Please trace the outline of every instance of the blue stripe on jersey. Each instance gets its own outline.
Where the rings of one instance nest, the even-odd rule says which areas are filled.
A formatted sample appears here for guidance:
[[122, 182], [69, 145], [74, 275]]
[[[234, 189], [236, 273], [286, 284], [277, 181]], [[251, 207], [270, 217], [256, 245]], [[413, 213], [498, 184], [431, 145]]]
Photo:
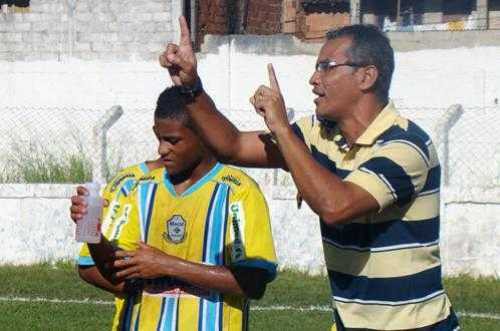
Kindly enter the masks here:
[[383, 157], [374, 157], [363, 163], [359, 168], [362, 172], [363, 171], [377, 175], [393, 193], [396, 203], [400, 206], [409, 203], [414, 196], [415, 192], [415, 188], [411, 180], [411, 178], [402, 167], [389, 158]]
[[316, 146], [311, 146], [311, 152], [314, 159], [331, 172], [337, 175], [343, 179], [349, 175], [350, 171], [337, 168], [335, 162], [329, 159], [327, 155], [317, 150]]
[[139, 167], [141, 171], [142, 171], [144, 175], [145, 174], [149, 173], [150, 170], [149, 169], [146, 163], [147, 162], [143, 162], [139, 164]]
[[158, 185], [153, 183], [146, 183], [139, 186], [138, 192], [138, 196], [139, 200], [138, 203], [140, 220], [141, 230], [141, 240], [147, 243], [149, 228], [150, 223], [153, 210], [153, 206], [156, 192]]
[[397, 306], [407, 304], [422, 302], [429, 300], [444, 293], [443, 287], [441, 281], [441, 265], [409, 276], [385, 278], [369, 278], [365, 276], [355, 276], [329, 270], [329, 276], [331, 280], [332, 292], [336, 301], [345, 302], [354, 302], [368, 305], [372, 304]]
[[336, 226], [327, 226], [321, 221], [321, 232], [325, 241], [340, 248], [350, 249], [360, 251], [385, 251], [433, 245], [437, 244], [439, 237], [439, 230], [440, 226], [439, 217], [418, 221], [409, 221], [395, 220], [384, 222], [367, 224], [357, 223], [352, 223]]
[[137, 316], [135, 320], [134, 331], [138, 331], [139, 330], [140, 318], [141, 312], [140, 307], [142, 306], [139, 306], [139, 310], [137, 314]]
[[124, 307], [125, 307], [121, 320], [120, 325], [120, 330], [123, 331], [128, 331], [130, 327], [133, 312], [134, 300], [134, 296], [130, 296], [125, 299]]
[[166, 298], [163, 298], [162, 301], [160, 310], [159, 319], [157, 325], [157, 331], [159, 331], [163, 330], [163, 325], [165, 310], [166, 302]]
[[[224, 259], [225, 236], [227, 227], [229, 185], [217, 183], [215, 187], [210, 202], [205, 225], [205, 230], [203, 252], [203, 263], [211, 265], [223, 265]], [[222, 330], [222, 320], [223, 304], [222, 295], [215, 293], [208, 298], [201, 298], [200, 301], [198, 325], [200, 330], [207, 331], [218, 330]]]
[[79, 256], [77, 262], [79, 266], [93, 266], [96, 264], [91, 256]]
[[145, 229], [146, 229], [144, 242], [148, 242], [149, 227], [150, 227], [152, 217], [153, 209], [157, 187], [155, 183], [152, 187], [148, 208], [147, 216], [146, 220]]
[[439, 165], [430, 169], [428, 172], [427, 178], [423, 188], [422, 189], [419, 195], [426, 195], [427, 192], [435, 192], [440, 189], [441, 168]]
[[160, 315], [160, 319], [157, 325], [157, 331], [175, 331], [178, 327], [177, 322], [178, 302], [178, 298], [172, 297], [162, 298], [162, 303]]
[[125, 180], [120, 190], [120, 193], [125, 196], [128, 196], [133, 188], [135, 184], [136, 181], [132, 179], [127, 179], [129, 180]]

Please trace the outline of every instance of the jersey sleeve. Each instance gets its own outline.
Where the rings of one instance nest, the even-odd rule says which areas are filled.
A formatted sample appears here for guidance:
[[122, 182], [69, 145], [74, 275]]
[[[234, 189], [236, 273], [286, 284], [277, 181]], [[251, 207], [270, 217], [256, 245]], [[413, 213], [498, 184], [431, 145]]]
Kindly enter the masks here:
[[276, 276], [277, 262], [272, 234], [268, 207], [263, 195], [256, 185], [252, 185], [245, 189], [242, 195], [237, 193], [230, 201], [229, 212], [231, 244], [230, 264], [234, 266], [240, 266], [263, 269], [268, 272], [268, 281], [272, 281]]
[[345, 180], [356, 184], [370, 193], [377, 201], [381, 210], [390, 205], [395, 203], [399, 206], [403, 206], [411, 201], [423, 188], [429, 172], [430, 164], [428, 150], [425, 144], [421, 143], [417, 140], [403, 139], [385, 142], [374, 154], [371, 158], [362, 163], [359, 167], [345, 178]]
[[134, 193], [125, 199], [125, 208], [128, 212], [124, 213], [124, 221], [121, 229], [119, 235], [114, 242], [120, 249], [127, 250], [136, 250], [138, 247], [138, 243], [141, 239], [140, 219], [139, 218], [137, 200], [137, 194]]

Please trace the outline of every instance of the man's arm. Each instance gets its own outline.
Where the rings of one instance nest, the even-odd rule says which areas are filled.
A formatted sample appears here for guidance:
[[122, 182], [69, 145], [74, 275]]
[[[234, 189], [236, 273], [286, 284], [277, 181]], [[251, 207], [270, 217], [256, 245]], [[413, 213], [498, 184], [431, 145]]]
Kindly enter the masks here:
[[151, 279], [163, 277], [172, 277], [188, 283], [199, 288], [248, 297], [254, 299], [260, 298], [264, 293], [266, 286], [267, 272], [258, 268], [211, 266], [192, 262], [168, 255], [155, 248], [147, 245], [141, 242], [137, 251], [118, 251], [115, 256], [122, 258], [115, 261], [114, 266], [121, 270], [116, 273], [116, 277], [129, 279], [134, 278]]
[[[281, 158], [279, 149], [271, 142], [270, 135], [263, 132], [241, 132], [226, 118], [217, 110], [213, 101], [204, 90], [194, 96], [187, 105], [187, 110], [199, 133], [203, 139], [212, 149], [221, 161], [242, 166], [253, 167], [284, 167], [283, 159]], [[168, 70], [174, 84], [183, 86], [188, 88], [196, 85], [198, 78], [196, 57], [192, 48], [189, 29], [185, 17], [179, 19], [181, 34], [179, 45], [170, 43], [160, 58], [160, 64]]]
[[[295, 136], [287, 119], [285, 105], [272, 66], [269, 67], [270, 87], [260, 86], [250, 100], [259, 115], [263, 117], [267, 126], [277, 142], [277, 146], [270, 141], [271, 134], [265, 135], [254, 132], [241, 133], [226, 119], [219, 113], [209, 96], [204, 91], [194, 97], [188, 107], [188, 111], [199, 132], [209, 145], [224, 161], [243, 166], [270, 167], [281, 167], [290, 171], [299, 192], [314, 212], [320, 216], [326, 223], [331, 225], [347, 221], [359, 216], [378, 210], [379, 206], [376, 200], [362, 188], [352, 183], [346, 183], [315, 161], [302, 141]], [[161, 65], [167, 68], [174, 84], [189, 87], [195, 86], [198, 78], [196, 67], [196, 59], [192, 49], [189, 31], [185, 19], [180, 17], [181, 39], [179, 45], [169, 44], [160, 58]]]
[[78, 272], [81, 279], [90, 284], [117, 296], [120, 297], [124, 295], [124, 282], [120, 282], [119, 284], [114, 284], [110, 282], [105, 278], [102, 275], [97, 267], [95, 265], [91, 266], [78, 266]]
[[[101, 242], [96, 244], [87, 244], [91, 256], [95, 264], [90, 266], [79, 266], [78, 271], [81, 278], [87, 282], [98, 287], [115, 294], [123, 293], [123, 282], [116, 279], [113, 274], [114, 273], [113, 264], [115, 257], [115, 249], [107, 239], [101, 235]], [[77, 194], [71, 198], [70, 216], [75, 223], [82, 219], [87, 212], [87, 205], [84, 196], [88, 193], [82, 185], [77, 188]]]

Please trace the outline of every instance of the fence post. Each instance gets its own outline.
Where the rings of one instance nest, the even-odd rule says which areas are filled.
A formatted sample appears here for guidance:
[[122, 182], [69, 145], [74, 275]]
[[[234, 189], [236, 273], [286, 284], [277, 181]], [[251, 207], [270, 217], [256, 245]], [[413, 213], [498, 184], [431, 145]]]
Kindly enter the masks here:
[[443, 185], [447, 186], [449, 183], [449, 133], [451, 129], [456, 123], [462, 115], [464, 111], [462, 105], [458, 104], [454, 104], [448, 108], [443, 116], [439, 118], [435, 126], [435, 131], [437, 136], [438, 146], [438, 154], [440, 161], [441, 159]]
[[92, 162], [92, 173], [93, 181], [101, 183], [105, 183], [107, 175], [107, 139], [106, 139], [108, 130], [114, 125], [123, 114], [123, 110], [121, 106], [117, 105], [112, 107], [104, 113], [104, 114], [97, 122], [93, 128], [93, 138], [92, 142], [93, 146], [93, 154], [91, 158]]

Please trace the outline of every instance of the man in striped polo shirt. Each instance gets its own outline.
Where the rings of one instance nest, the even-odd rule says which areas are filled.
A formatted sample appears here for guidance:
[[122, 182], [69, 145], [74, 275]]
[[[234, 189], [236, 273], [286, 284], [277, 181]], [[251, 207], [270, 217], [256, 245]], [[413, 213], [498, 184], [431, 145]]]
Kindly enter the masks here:
[[290, 171], [300, 194], [320, 219], [325, 256], [335, 305], [335, 319], [338, 330], [459, 330], [458, 322], [442, 286], [439, 250], [439, 206], [440, 168], [435, 149], [429, 136], [414, 123], [398, 115], [388, 96], [394, 65], [394, 54], [388, 38], [373, 26], [356, 25], [329, 32], [317, 60], [315, 70], [310, 80], [315, 98], [315, 116], [302, 119], [292, 125], [288, 123], [285, 104], [272, 65], [268, 65], [270, 86], [260, 86], [249, 100], [264, 119], [269, 132], [241, 132], [220, 113], [202, 87], [185, 20], [181, 17], [181, 39], [179, 45], [169, 44], [160, 58], [160, 64], [168, 69], [173, 82], [191, 92], [192, 98], [187, 109], [199, 132], [221, 160], [243, 166], [264, 167], [280, 167]]

